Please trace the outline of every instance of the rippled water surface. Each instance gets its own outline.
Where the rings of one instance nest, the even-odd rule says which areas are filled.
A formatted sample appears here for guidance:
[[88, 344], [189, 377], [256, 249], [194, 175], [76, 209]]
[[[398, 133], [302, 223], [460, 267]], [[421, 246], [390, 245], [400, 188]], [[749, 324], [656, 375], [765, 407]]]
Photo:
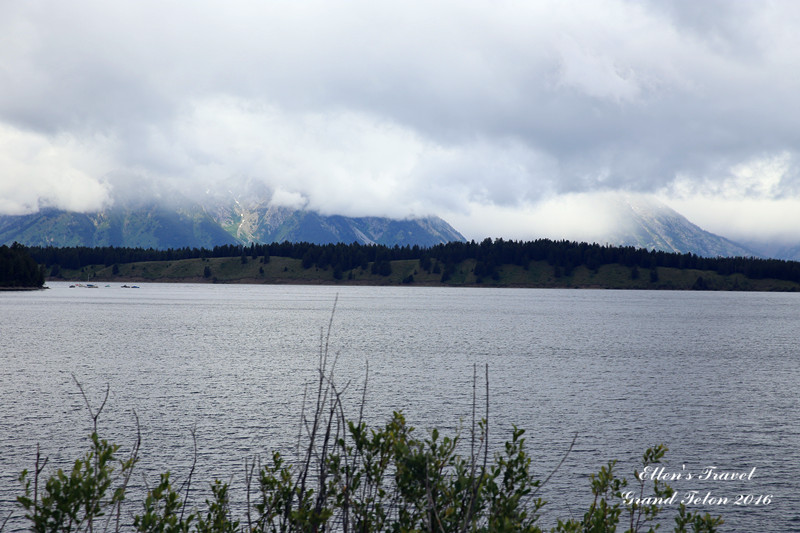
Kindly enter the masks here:
[[[187, 475], [193, 456], [192, 429], [198, 437], [197, 504], [201, 504], [206, 483], [215, 477], [231, 481], [233, 490], [241, 489], [244, 458], [278, 448], [290, 454], [296, 439], [305, 385], [314, 381], [322, 327], [326, 327], [337, 295], [330, 346], [339, 355], [336, 377], [354, 406], [360, 398], [367, 364], [369, 368], [366, 413], [373, 423], [383, 423], [391, 412], [400, 409], [419, 431], [435, 426], [453, 431], [470, 420], [474, 363], [490, 368], [490, 433], [496, 445], [508, 436], [513, 423], [525, 429], [536, 473], [546, 478], [577, 435], [575, 447], [542, 492], [549, 504], [543, 525], [551, 526], [555, 516], [578, 515], [589, 498], [589, 475], [611, 459], [620, 459], [619, 470], [630, 478], [637, 459], [647, 447], [661, 442], [669, 446], [667, 472], [699, 472], [706, 467], [756, 473], [747, 481], [682, 480], [672, 483], [682, 497], [692, 490], [730, 499], [727, 505], [695, 507], [724, 515], [723, 531], [800, 531], [800, 404], [797, 393], [800, 382], [800, 294], [556, 290], [194, 285], [145, 285], [136, 290], [112, 286], [86, 290], [53, 283], [48, 291], [0, 294], [0, 509], [4, 518], [14, 507], [20, 470], [32, 467], [37, 444], [54, 465], [67, 465], [85, 450], [92, 422], [73, 375], [83, 386], [93, 407], [99, 407], [108, 384], [110, 395], [99, 421], [100, 432], [126, 449], [134, 439], [137, 414], [143, 438], [140, 472], [151, 482], [169, 468], [179, 480]], [[772, 495], [769, 506], [733, 505], [739, 494]], [[6, 530], [20, 526], [13, 517]]]

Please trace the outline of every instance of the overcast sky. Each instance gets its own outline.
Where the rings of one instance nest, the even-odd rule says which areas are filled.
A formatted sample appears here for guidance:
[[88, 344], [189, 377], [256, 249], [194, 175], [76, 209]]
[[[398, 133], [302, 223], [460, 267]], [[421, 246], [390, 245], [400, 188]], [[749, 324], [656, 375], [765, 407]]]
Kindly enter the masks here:
[[49, 206], [94, 211], [125, 195], [192, 196], [215, 190], [241, 191], [245, 183], [265, 183], [278, 203], [344, 215], [441, 216], [470, 238], [551, 236], [599, 223], [593, 210], [606, 192], [623, 191], [653, 194], [706, 229], [733, 238], [800, 238], [800, 3], [795, 1], [523, 1], [229, 0], [225, 2], [150, 0], [0, 1], [0, 213], [23, 214]]

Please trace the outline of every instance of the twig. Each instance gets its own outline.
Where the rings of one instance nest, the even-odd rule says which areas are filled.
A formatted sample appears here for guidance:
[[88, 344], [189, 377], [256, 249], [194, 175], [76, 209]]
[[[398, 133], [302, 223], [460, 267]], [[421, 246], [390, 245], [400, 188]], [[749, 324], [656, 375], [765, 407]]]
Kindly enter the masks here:
[[[126, 490], [133, 472], [133, 468], [138, 460], [138, 454], [141, 443], [141, 431], [139, 419], [135, 410], [133, 410], [133, 415], [136, 422], [137, 436], [136, 440], [131, 450], [128, 462], [127, 460], [128, 467], [124, 474], [121, 488], [123, 492]], [[119, 533], [121, 526], [121, 508], [123, 499], [116, 502], [116, 526], [115, 531]], [[106, 531], [114, 513], [112, 510], [106, 522], [105, 529]]]
[[430, 486], [430, 482], [428, 472], [429, 471], [427, 459], [426, 458], [425, 471], [425, 480], [426, 490], [429, 507], [429, 515], [430, 525], [429, 530], [433, 532], [433, 519], [435, 519], [440, 531], [444, 532], [445, 530], [442, 524], [439, 516], [437, 512], [435, 503], [433, 498], [433, 494]]
[[365, 403], [368, 382], [369, 372], [369, 363], [366, 359], [366, 368], [364, 382], [362, 397], [359, 413], [358, 423], [359, 427], [363, 419], [363, 411]]
[[300, 457], [300, 448], [302, 437], [303, 429], [305, 422], [305, 407], [307, 396], [308, 384], [305, 384], [303, 391], [303, 399], [301, 405], [301, 413], [300, 422], [298, 430], [297, 443], [295, 454], [296, 454], [296, 460], [299, 461]]
[[[320, 336], [319, 375], [318, 389], [316, 405], [311, 430], [309, 434], [309, 443], [304, 462], [300, 472], [299, 487], [298, 497], [303, 498], [306, 492], [306, 484], [311, 462], [316, 445], [317, 435], [322, 415], [322, 407], [327, 402], [329, 387], [325, 387], [325, 378], [327, 371], [327, 364], [333, 321], [338, 300], [338, 293], [335, 298], [326, 334], [322, 330]], [[333, 364], [335, 367], [336, 359]]]
[[484, 432], [485, 444], [484, 453], [483, 472], [486, 472], [488, 461], [489, 437], [489, 379], [488, 362], [485, 365], [485, 382], [486, 386], [485, 405], [485, 421]]
[[[466, 532], [468, 528], [474, 512], [474, 506], [477, 495], [479, 485], [476, 478], [477, 458], [475, 453], [476, 435], [475, 427], [476, 423], [476, 411], [477, 395], [476, 391], [477, 375], [477, 364], [473, 363], [473, 392], [472, 409], [470, 453], [470, 476], [471, 484], [470, 497], [460, 531]], [[482, 477], [485, 472], [481, 472]]]
[[547, 483], [557, 471], [558, 471], [565, 461], [567, 457], [571, 452], [577, 439], [578, 433], [576, 433], [572, 439], [571, 443], [558, 464], [551, 472], [543, 482], [531, 493], [530, 497], [535, 496], [543, 486], [547, 484]]
[[244, 465], [245, 475], [246, 499], [246, 507], [247, 531], [253, 531], [251, 516], [251, 508], [250, 495], [254, 469], [256, 461], [255, 456], [248, 469], [248, 459], [246, 456]]
[[38, 485], [39, 477], [41, 473], [44, 469], [48, 461], [46, 457], [40, 467], [40, 447], [37, 442], [37, 448], [35, 465], [34, 484], [34, 515], [38, 515]]
[[[92, 435], [94, 450], [94, 471], [96, 476], [99, 476], [99, 457], [97, 441], [98, 437], [97, 432], [97, 425], [98, 419], [108, 399], [110, 391], [110, 386], [107, 382], [104, 398], [96, 413], [92, 408], [88, 398], [81, 384], [73, 373], [71, 375], [80, 391], [93, 422], [93, 435]], [[88, 521], [87, 525], [89, 533], [92, 533], [94, 529], [93, 527], [94, 523], [92, 514], [85, 517]]]
[[107, 382], [106, 386], [106, 390], [104, 398], [99, 408], [95, 414], [91, 406], [87, 396], [81, 384], [77, 379], [73, 372], [71, 375], [79, 389], [92, 419], [93, 421], [93, 430], [96, 434], [97, 430], [97, 421], [106, 403], [109, 396], [110, 386]]
[[472, 390], [473, 388], [472, 403], [471, 435], [471, 457], [473, 465], [475, 464], [475, 456], [474, 451], [476, 439], [475, 427], [476, 423], [476, 392], [477, 370], [477, 365], [475, 362], [473, 365], [473, 383]]
[[[183, 523], [184, 512], [189, 500], [189, 495], [192, 479], [197, 463], [197, 445], [196, 426], [193, 426], [190, 431], [193, 441], [193, 460], [187, 480], [184, 484], [185, 488], [185, 494], [180, 516], [179, 523]], [[183, 491], [183, 486], [179, 489]]]

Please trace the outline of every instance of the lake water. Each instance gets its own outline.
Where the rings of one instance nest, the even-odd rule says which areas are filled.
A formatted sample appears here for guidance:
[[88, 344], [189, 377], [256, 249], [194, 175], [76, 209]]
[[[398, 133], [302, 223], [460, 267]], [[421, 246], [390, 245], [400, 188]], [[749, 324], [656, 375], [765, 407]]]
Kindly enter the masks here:
[[[305, 385], [315, 381], [321, 331], [327, 325], [338, 294], [329, 346], [338, 355], [336, 381], [351, 384], [346, 394], [355, 418], [368, 362], [369, 370], [365, 412], [371, 423], [383, 423], [397, 409], [421, 432], [435, 426], [453, 432], [470, 424], [473, 365], [490, 365], [490, 434], [496, 447], [509, 435], [512, 424], [524, 427], [536, 474], [544, 479], [559, 462], [576, 434], [576, 445], [541, 494], [549, 503], [541, 525], [552, 526], [555, 518], [581, 514], [590, 497], [588, 476], [612, 459], [619, 459], [619, 471], [632, 481], [632, 471], [645, 448], [660, 443], [668, 445], [666, 471], [699, 473], [709, 465], [726, 472], [756, 472], [746, 481], [682, 480], [671, 483], [682, 499], [691, 491], [729, 499], [723, 506], [695, 502], [689, 507], [724, 515], [723, 531], [800, 531], [800, 327], [800, 294], [559, 290], [146, 284], [135, 290], [114, 286], [87, 290], [52, 282], [48, 291], [0, 294], [0, 516], [7, 516], [19, 491], [16, 479], [22, 468], [32, 469], [37, 443], [53, 465], [67, 465], [85, 450], [92, 422], [73, 376], [82, 384], [92, 405], [99, 407], [107, 384], [111, 393], [99, 421], [101, 434], [128, 449], [134, 438], [136, 412], [143, 436], [140, 470], [152, 484], [168, 468], [179, 482], [187, 476], [193, 455], [192, 429], [196, 430], [198, 450], [195, 503], [202, 504], [206, 484], [215, 477], [232, 482], [232, 491], [241, 490], [244, 458], [278, 449], [291, 454], [296, 440]], [[769, 505], [735, 505], [738, 495], [770, 495]], [[12, 518], [6, 531], [18, 529], [20, 521]]]

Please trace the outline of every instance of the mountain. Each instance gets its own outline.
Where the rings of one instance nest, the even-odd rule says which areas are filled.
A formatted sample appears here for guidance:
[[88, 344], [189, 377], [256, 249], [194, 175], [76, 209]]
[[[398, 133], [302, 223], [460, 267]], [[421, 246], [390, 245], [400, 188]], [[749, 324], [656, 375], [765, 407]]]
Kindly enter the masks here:
[[267, 203], [254, 203], [246, 207], [238, 201], [223, 203], [192, 204], [182, 208], [172, 209], [156, 204], [117, 207], [94, 213], [78, 213], [50, 209], [27, 215], [15, 216], [0, 216], [0, 244], [17, 242], [31, 246], [105, 246], [154, 248], [158, 249], [192, 247], [212, 248], [216, 245], [303, 241], [319, 244], [340, 242], [369, 244], [430, 246], [444, 242], [465, 240], [463, 236], [440, 218], [430, 217], [401, 220], [373, 217], [324, 216], [314, 212], [271, 206]]
[[800, 244], [796, 243], [787, 242], [783, 240], [772, 241], [768, 240], [764, 241], [759, 241], [751, 240], [742, 242], [743, 245], [754, 251], [763, 257], [766, 257], [791, 261], [800, 261]]
[[[430, 217], [400, 220], [378, 217], [348, 217], [337, 215], [322, 215], [316, 212], [272, 205], [269, 194], [253, 193], [238, 197], [228, 193], [207, 196], [202, 203], [181, 201], [183, 207], [171, 208], [155, 203], [126, 204], [121, 201], [114, 207], [95, 213], [77, 213], [51, 209], [20, 216], [0, 216], [0, 244], [18, 242], [26, 245], [143, 247], [160, 249], [189, 247], [212, 248], [216, 245], [304, 241], [319, 244], [340, 242], [369, 244], [433, 246], [440, 243], [465, 240], [461, 234], [440, 218]], [[671, 208], [651, 198], [633, 195], [605, 196], [600, 207], [614, 223], [597, 241], [601, 243], [707, 256], [759, 256], [751, 249], [702, 229]]]
[[152, 248], [211, 247], [218, 245], [236, 243], [235, 239], [222, 228], [209, 216], [201, 210], [172, 210], [154, 205], [148, 207], [111, 209], [95, 213], [80, 213], [48, 209], [33, 214], [17, 216], [0, 216], [0, 243], [15, 242], [32, 246], [86, 246], [90, 247], [103, 246]]
[[336, 215], [324, 216], [312, 211], [293, 209], [250, 200], [237, 200], [232, 203], [218, 203], [205, 207], [215, 220], [240, 242], [298, 242], [303, 241], [319, 244], [335, 242], [370, 244], [431, 246], [452, 241], [465, 241], [464, 237], [443, 220], [437, 217], [416, 218], [401, 220], [378, 217], [347, 217]]
[[700, 256], [713, 257], [758, 256], [753, 251], [735, 242], [704, 230], [691, 222], [682, 215], [659, 201], [648, 197], [632, 195], [620, 195], [611, 200], [609, 208], [613, 210], [613, 217], [616, 221], [615, 228], [607, 236], [605, 243], [618, 246], [628, 246], [680, 253], [692, 253]]

